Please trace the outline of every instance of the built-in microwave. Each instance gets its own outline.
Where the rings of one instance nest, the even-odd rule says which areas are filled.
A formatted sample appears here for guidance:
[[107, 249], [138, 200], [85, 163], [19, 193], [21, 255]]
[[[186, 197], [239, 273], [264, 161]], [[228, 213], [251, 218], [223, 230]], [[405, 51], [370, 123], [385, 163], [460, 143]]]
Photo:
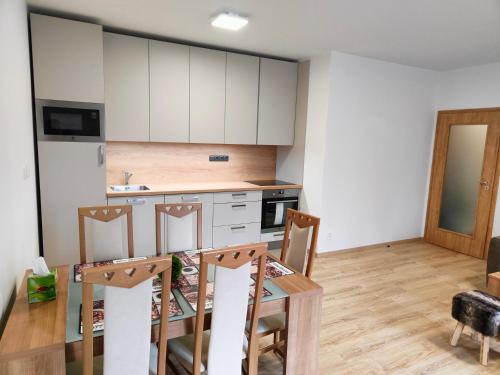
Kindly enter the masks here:
[[62, 101], [37, 99], [35, 103], [36, 110], [37, 136], [38, 141], [97, 142], [105, 142], [104, 119], [104, 103], [97, 103]]

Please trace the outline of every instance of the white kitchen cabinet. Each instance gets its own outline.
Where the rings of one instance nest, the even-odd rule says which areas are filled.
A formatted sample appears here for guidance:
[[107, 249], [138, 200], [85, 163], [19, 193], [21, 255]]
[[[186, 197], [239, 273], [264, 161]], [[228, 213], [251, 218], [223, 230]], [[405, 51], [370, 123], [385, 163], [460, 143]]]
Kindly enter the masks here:
[[261, 200], [256, 202], [227, 203], [219, 204], [214, 204], [214, 214], [213, 225], [216, 226], [229, 225], [237, 223], [261, 223]]
[[146, 39], [111, 33], [104, 33], [104, 70], [105, 92], [106, 141], [149, 141], [149, 73], [148, 40]]
[[[155, 215], [155, 205], [158, 204], [164, 203], [164, 195], [158, 195], [156, 196], [141, 196], [119, 197], [112, 197], [108, 198], [108, 205], [127, 205], [129, 204], [133, 206], [133, 225], [134, 247], [134, 256], [151, 256], [156, 254], [156, 238]], [[164, 228], [162, 228], [162, 239], [165, 238]]]
[[259, 57], [253, 56], [231, 53], [227, 53], [226, 81], [225, 127], [225, 144], [256, 144], [257, 140], [257, 121], [259, 78]]
[[213, 244], [214, 248], [218, 248], [226, 246], [238, 245], [239, 244], [256, 243], [260, 242], [260, 237], [261, 223], [249, 223], [247, 224], [243, 224], [223, 226], [218, 226], [213, 228]]
[[224, 143], [225, 94], [226, 70], [226, 52], [195, 47], [190, 47], [190, 143], [211, 143], [220, 144]]
[[260, 67], [259, 100], [258, 127], [258, 134], [257, 143], [265, 145], [293, 145], [294, 139], [295, 113], [297, 80], [297, 63], [265, 58], [260, 58]]
[[150, 121], [150, 141], [157, 142], [189, 142], [189, 46], [158, 41], [150, 40], [149, 45]]
[[260, 190], [253, 191], [244, 191], [224, 192], [214, 193], [214, 203], [234, 203], [243, 202], [262, 201], [262, 191]]
[[104, 103], [103, 46], [102, 26], [36, 14], [30, 14], [34, 85], [36, 98], [44, 99], [100, 103]]
[[202, 193], [198, 194], [187, 194], [165, 195], [165, 203], [179, 203], [198, 202], [202, 203], [202, 231], [203, 239], [202, 244], [203, 248], [208, 248], [212, 247], [212, 237], [213, 215], [213, 193]]

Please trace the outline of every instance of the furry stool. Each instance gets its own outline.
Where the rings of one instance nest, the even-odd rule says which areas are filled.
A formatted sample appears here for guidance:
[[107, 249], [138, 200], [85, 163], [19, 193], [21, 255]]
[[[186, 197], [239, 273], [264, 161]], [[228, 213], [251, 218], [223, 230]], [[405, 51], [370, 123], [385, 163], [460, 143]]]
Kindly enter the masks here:
[[479, 335], [481, 345], [480, 356], [480, 363], [486, 366], [488, 361], [488, 356], [490, 345], [490, 338], [496, 338], [500, 332], [500, 299], [477, 290], [457, 294], [453, 297], [452, 310], [452, 315], [458, 322], [450, 342], [452, 346], [456, 346], [465, 325], [469, 327]]

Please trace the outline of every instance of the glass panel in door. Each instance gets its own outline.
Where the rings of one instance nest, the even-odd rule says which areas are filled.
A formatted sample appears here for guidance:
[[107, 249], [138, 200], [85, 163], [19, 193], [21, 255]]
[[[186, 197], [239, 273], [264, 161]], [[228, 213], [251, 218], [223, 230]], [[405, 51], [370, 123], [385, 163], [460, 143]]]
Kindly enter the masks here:
[[472, 235], [474, 231], [477, 205], [482, 171], [488, 125], [451, 125], [450, 127], [442, 193], [439, 220], [439, 228], [468, 235]]

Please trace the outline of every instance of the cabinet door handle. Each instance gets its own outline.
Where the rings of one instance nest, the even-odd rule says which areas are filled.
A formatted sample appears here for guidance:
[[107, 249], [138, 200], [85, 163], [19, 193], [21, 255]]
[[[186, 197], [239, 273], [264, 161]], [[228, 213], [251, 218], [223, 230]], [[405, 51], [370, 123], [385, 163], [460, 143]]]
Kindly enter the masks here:
[[244, 229], [247, 227], [245, 226], [233, 226], [232, 228], [231, 226], [231, 230], [237, 230]]
[[181, 199], [182, 201], [187, 202], [199, 201], [199, 196], [195, 196], [189, 197], [182, 196]]
[[146, 199], [142, 198], [129, 198], [131, 199], [127, 199], [127, 203], [133, 205], [142, 205], [146, 203]]
[[98, 148], [98, 165], [100, 166], [104, 164], [104, 147], [103, 145], [99, 145]]
[[273, 234], [273, 237], [279, 237], [284, 236], [284, 233], [282, 232], [278, 233]]
[[246, 197], [247, 193], [232, 193], [232, 195], [234, 198], [239, 197]]
[[294, 203], [299, 201], [296, 199], [292, 199], [290, 200], [285, 200], [269, 201], [265, 203], [270, 204], [288, 203]]
[[234, 204], [233, 203], [232, 208], [242, 208], [246, 207], [246, 204]]

